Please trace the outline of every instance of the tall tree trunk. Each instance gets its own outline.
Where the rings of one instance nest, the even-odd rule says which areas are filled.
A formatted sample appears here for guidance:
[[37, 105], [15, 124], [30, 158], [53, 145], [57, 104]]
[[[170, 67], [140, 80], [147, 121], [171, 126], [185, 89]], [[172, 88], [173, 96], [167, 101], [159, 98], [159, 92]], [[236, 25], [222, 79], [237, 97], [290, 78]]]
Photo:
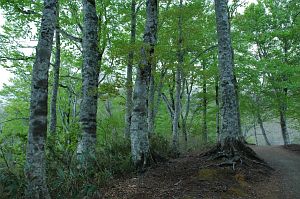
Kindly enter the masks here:
[[130, 138], [130, 132], [131, 120], [132, 108], [133, 104], [132, 99], [133, 88], [132, 75], [134, 56], [134, 52], [133, 45], [135, 44], [136, 36], [136, 14], [137, 16], [136, 9], [136, 0], [132, 0], [131, 5], [131, 28], [130, 51], [128, 55], [127, 75], [126, 78], [126, 104], [125, 123], [125, 136], [126, 138]]
[[80, 162], [86, 164], [88, 159], [84, 157], [89, 153], [93, 153], [95, 149], [96, 143], [96, 137], [97, 123], [96, 119], [97, 115], [98, 82], [99, 70], [99, 62], [98, 35], [98, 18], [96, 12], [96, 7], [95, 0], [83, 0], [83, 33], [82, 46], [83, 52], [82, 83], [82, 99], [80, 113], [80, 120], [82, 131], [82, 137], [78, 145], [77, 150], [78, 160], [79, 158]]
[[151, 159], [149, 143], [148, 135], [147, 114], [147, 101], [148, 95], [147, 91], [149, 83], [149, 79], [152, 69], [154, 65], [154, 48], [157, 41], [158, 10], [158, 0], [146, 0], [146, 13], [147, 17], [144, 35], [144, 45], [141, 49], [141, 60], [137, 69], [137, 73], [136, 78], [133, 96], [133, 105], [131, 127], [131, 151], [133, 163], [138, 167], [142, 167], [150, 164]]
[[216, 81], [215, 84], [215, 100], [217, 108], [216, 117], [216, 128], [217, 142], [220, 143], [220, 111], [219, 96], [219, 83], [218, 78], [220, 77], [217, 77], [215, 81]]
[[[242, 140], [244, 139], [243, 135], [242, 134], [242, 128], [240, 115], [240, 111], [239, 98], [239, 92], [237, 80], [235, 75], [234, 77], [234, 82], [236, 97], [238, 106], [237, 107], [238, 120], [238, 124], [240, 135], [239, 135]], [[232, 48], [232, 53], [234, 53], [233, 50]]]
[[282, 98], [281, 100], [279, 109], [280, 115], [280, 122], [282, 135], [283, 137], [284, 145], [286, 145], [290, 144], [290, 138], [287, 130], [286, 117], [286, 111], [287, 107], [286, 102], [287, 94], [287, 90], [285, 87], [284, 92], [283, 100]]
[[206, 71], [206, 66], [204, 62], [203, 64], [203, 74], [204, 72], [203, 79], [203, 128], [202, 126], [203, 130], [202, 131], [203, 135], [203, 139], [204, 143], [207, 143], [208, 142], [207, 121], [207, 88]]
[[259, 145], [258, 142], [257, 135], [256, 126], [256, 122], [254, 122], [253, 126], [254, 130], [254, 134], [257, 147]]
[[262, 122], [261, 116], [258, 110], [257, 116], [258, 122], [260, 126], [262, 133], [263, 136], [267, 145], [271, 145], [271, 144], [267, 137], [265, 129], [263, 125], [263, 120]]
[[156, 66], [154, 65], [151, 71], [150, 78], [149, 86], [148, 103], [148, 131], [150, 138], [154, 131], [154, 126], [155, 106], [154, 108], [155, 104], [155, 78], [154, 78], [156, 70]]
[[173, 140], [172, 145], [174, 154], [177, 154], [179, 149], [178, 150], [179, 142], [179, 134], [178, 125], [180, 117], [181, 107], [181, 83], [182, 85], [181, 76], [182, 68], [184, 59], [183, 48], [183, 34], [182, 30], [183, 22], [182, 4], [183, 4], [182, 0], [180, 0], [179, 10], [180, 9], [178, 24], [178, 33], [179, 37], [178, 42], [178, 50], [177, 54], [178, 58], [178, 63], [176, 66], [175, 83], [176, 81], [175, 92], [175, 99], [174, 103], [175, 105], [174, 109], [173, 126]]
[[[171, 121], [173, 121], [174, 113], [174, 111], [172, 105], [165, 94], [163, 92], [162, 94], [162, 98], [164, 101], [167, 107]], [[173, 129], [173, 124], [171, 128]]]
[[30, 112], [28, 142], [26, 154], [25, 174], [27, 181], [26, 198], [50, 198], [46, 181], [45, 142], [47, 135], [47, 124], [48, 102], [47, 104], [48, 96], [48, 76], [54, 33], [56, 21], [56, 8], [57, 0], [45, 0], [41, 23], [39, 39], [37, 44], [35, 61], [33, 66], [31, 88]]
[[[106, 111], [107, 112], [110, 119], [113, 117], [112, 108], [112, 103], [110, 99], [107, 99], [105, 103], [105, 107]], [[112, 130], [111, 128], [112, 132], [112, 141], [117, 141], [118, 136], [117, 134], [117, 130], [115, 126], [113, 124]]]
[[[290, 144], [290, 138], [287, 129], [286, 119], [287, 101], [287, 94], [288, 90], [285, 86], [285, 88], [283, 88], [283, 95], [281, 99], [280, 97], [279, 113], [280, 111], [280, 122], [282, 134], [284, 142], [284, 145], [286, 145]], [[285, 64], [288, 64], [288, 44], [287, 40], [284, 40], [284, 60]], [[285, 83], [288, 79], [288, 77], [284, 74], [283, 73], [282, 78], [283, 83]]]
[[156, 103], [154, 107], [154, 121], [155, 119], [155, 118], [158, 112], [160, 105], [160, 104], [162, 97], [162, 92], [164, 80], [165, 76], [167, 72], [167, 68], [163, 66], [162, 65], [162, 70], [160, 76], [159, 83], [157, 89], [157, 96]]
[[169, 113], [171, 121], [172, 121], [171, 125], [172, 133], [173, 131], [173, 124], [174, 116], [175, 104], [174, 93], [176, 85], [176, 83], [175, 79], [176, 73], [172, 72], [172, 77], [170, 82], [168, 82], [168, 88], [170, 99], [169, 101], [167, 97], [164, 93], [162, 93], [162, 97], [164, 101], [167, 106]]
[[217, 25], [218, 44], [219, 50], [218, 56], [219, 62], [220, 84], [221, 110], [221, 130], [220, 139], [222, 147], [225, 143], [229, 143], [234, 141], [238, 139], [241, 134], [240, 129], [239, 123], [238, 102], [237, 97], [234, 71], [233, 54], [231, 42], [229, 21], [228, 12], [228, 0], [215, 0], [216, 17]]
[[181, 113], [182, 117], [182, 131], [184, 138], [185, 143], [185, 147], [187, 150], [188, 138], [187, 121], [190, 111], [190, 106], [192, 90], [193, 90], [194, 80], [192, 76], [191, 79], [190, 85], [188, 85], [188, 81], [186, 79], [183, 81], [187, 82], [185, 83], [187, 99], [186, 100], [185, 114], [183, 115], [182, 111]]
[[53, 88], [52, 93], [50, 109], [50, 132], [51, 134], [55, 134], [56, 133], [57, 119], [57, 99], [59, 84], [59, 77], [60, 67], [61, 59], [60, 61], [61, 53], [61, 47], [60, 36], [60, 32], [58, 31], [60, 27], [59, 22], [59, 1], [57, 4], [57, 8], [56, 12], [57, 16], [56, 30], [55, 35], [56, 46], [55, 63], [53, 72], [54, 72]]

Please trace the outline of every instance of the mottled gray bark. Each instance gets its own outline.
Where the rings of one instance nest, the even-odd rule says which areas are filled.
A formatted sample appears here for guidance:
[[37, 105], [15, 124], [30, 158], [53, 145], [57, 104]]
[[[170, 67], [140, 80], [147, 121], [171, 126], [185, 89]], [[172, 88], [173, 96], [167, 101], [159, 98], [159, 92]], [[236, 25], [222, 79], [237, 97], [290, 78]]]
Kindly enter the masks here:
[[48, 102], [47, 104], [48, 96], [48, 76], [54, 33], [56, 21], [56, 0], [45, 0], [41, 23], [40, 32], [38, 43], [36, 50], [36, 55], [32, 73], [32, 75], [30, 109], [29, 129], [28, 136], [28, 142], [26, 154], [25, 174], [27, 181], [26, 198], [50, 198], [46, 182], [45, 149], [45, 142], [47, 135], [47, 124]]
[[[234, 77], [234, 83], [236, 95], [237, 102], [238, 106], [237, 107], [238, 121], [239, 131], [240, 135], [239, 135], [242, 141], [244, 139], [242, 133], [242, 129], [241, 122], [240, 113], [239, 98], [239, 92], [237, 80], [235, 75]], [[232, 51], [233, 53], [233, 48]]]
[[134, 57], [134, 49], [132, 49], [136, 39], [136, 25], [137, 21], [136, 16], [136, 1], [132, 0], [131, 5], [131, 36], [130, 43], [131, 47], [130, 51], [128, 55], [127, 76], [126, 77], [126, 101], [125, 120], [125, 136], [126, 138], [130, 138], [130, 134], [131, 118], [133, 102], [132, 101], [133, 86], [132, 77], [132, 73]]
[[207, 86], [206, 73], [205, 75], [206, 71], [206, 65], [205, 63], [201, 64], [203, 65], [203, 74], [204, 72], [203, 81], [203, 110], [202, 114], [203, 112], [203, 124], [202, 128], [203, 138], [203, 142], [206, 143], [208, 142], [208, 138], [207, 115], [207, 102], [208, 104], [207, 95]]
[[218, 78], [216, 78], [215, 87], [215, 100], [217, 108], [216, 117], [216, 128], [217, 142], [220, 143], [220, 112], [219, 97], [219, 83]]
[[148, 119], [147, 117], [148, 125], [148, 131], [150, 138], [154, 131], [154, 120], [155, 108], [154, 110], [155, 102], [155, 78], [154, 78], [156, 70], [156, 66], [154, 65], [151, 71], [149, 85], [148, 103]]
[[258, 110], [257, 117], [258, 123], [260, 126], [262, 133], [263, 136], [267, 145], [271, 145], [271, 144], [267, 137], [265, 129], [263, 125], [263, 122], [260, 114]]
[[238, 139], [241, 134], [240, 130], [239, 121], [238, 104], [234, 72], [234, 68], [232, 47], [231, 42], [229, 21], [228, 12], [228, 0], [215, 0], [216, 19], [217, 25], [218, 47], [219, 51], [218, 52], [219, 67], [220, 79], [220, 87], [221, 107], [220, 105], [221, 118], [220, 141], [222, 146], [225, 142], [225, 140], [234, 140]]
[[157, 41], [158, 10], [158, 0], [146, 0], [146, 23], [144, 35], [144, 44], [141, 50], [141, 60], [137, 69], [137, 73], [136, 78], [133, 96], [133, 106], [131, 126], [131, 151], [133, 163], [138, 167], [142, 167], [147, 165], [150, 163], [151, 159], [149, 143], [148, 135], [147, 114], [147, 104], [148, 92], [147, 92], [151, 70], [154, 64], [154, 47]]
[[58, 31], [60, 27], [59, 24], [59, 3], [57, 3], [57, 9], [56, 11], [57, 15], [57, 19], [55, 36], [56, 48], [55, 59], [55, 63], [53, 69], [53, 76], [54, 74], [53, 83], [52, 94], [51, 98], [50, 113], [50, 125], [49, 130], [51, 134], [55, 134], [56, 133], [57, 117], [57, 99], [59, 84], [59, 77], [60, 67], [61, 59], [60, 61], [61, 55], [61, 47], [60, 36], [60, 32]]
[[[179, 130], [178, 125], [180, 117], [181, 107], [180, 103], [181, 101], [180, 97], [181, 89], [181, 73], [179, 67], [181, 67], [182, 66], [177, 66], [176, 69], [176, 78], [175, 97], [175, 107], [173, 117], [172, 126], [173, 124], [172, 133], [173, 138], [172, 140], [172, 144], [173, 152], [176, 153], [178, 152], [179, 138]], [[178, 65], [180, 64], [179, 62]]]
[[173, 134], [172, 132], [173, 138], [172, 143], [173, 153], [178, 153], [179, 141], [179, 130], [178, 125], [180, 117], [181, 109], [181, 86], [182, 82], [181, 75], [184, 58], [183, 45], [183, 32], [182, 27], [183, 23], [182, 10], [182, 0], [180, 0], [180, 4], [179, 7], [180, 11], [178, 19], [178, 51], [177, 49], [178, 64], [176, 65], [175, 82], [176, 82], [175, 86], [174, 113], [173, 121], [172, 122], [173, 126], [172, 131], [173, 129]]
[[80, 120], [82, 131], [82, 137], [78, 145], [77, 150], [78, 159], [83, 163], [86, 163], [87, 159], [85, 156], [89, 153], [93, 153], [95, 149], [96, 141], [96, 136], [97, 124], [96, 120], [97, 114], [98, 81], [99, 71], [99, 62], [98, 35], [98, 18], [96, 13], [96, 9], [95, 0], [83, 0], [83, 35], [82, 44], [83, 56], [82, 79], [82, 100], [80, 110]]
[[188, 82], [184, 77], [185, 84], [184, 84], [186, 88], [186, 98], [185, 111], [183, 115], [183, 111], [181, 111], [182, 125], [182, 133], [184, 137], [185, 144], [185, 148], [187, 148], [188, 137], [187, 122], [187, 121], [190, 111], [191, 96], [193, 88], [194, 83], [194, 79], [195, 78], [191, 77], [191, 81], [189, 85]]

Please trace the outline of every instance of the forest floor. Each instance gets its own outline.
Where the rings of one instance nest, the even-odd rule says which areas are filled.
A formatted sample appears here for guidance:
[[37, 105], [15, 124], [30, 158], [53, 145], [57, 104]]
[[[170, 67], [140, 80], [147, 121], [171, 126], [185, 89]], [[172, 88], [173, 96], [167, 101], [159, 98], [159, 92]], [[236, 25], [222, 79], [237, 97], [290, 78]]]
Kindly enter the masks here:
[[215, 162], [209, 160], [200, 153], [194, 152], [155, 166], [142, 174], [126, 177], [112, 181], [106, 188], [102, 190], [103, 198], [118, 199], [157, 199], [196, 199], [200, 198], [207, 199], [222, 198], [226, 199], [239, 198], [246, 198], [295, 199], [300, 198], [300, 145], [295, 145], [287, 149], [281, 146], [272, 147], [250, 146], [257, 152], [259, 156], [266, 160], [275, 170], [271, 170], [259, 165], [253, 167], [237, 166], [233, 169], [232, 167], [224, 167], [212, 166]]

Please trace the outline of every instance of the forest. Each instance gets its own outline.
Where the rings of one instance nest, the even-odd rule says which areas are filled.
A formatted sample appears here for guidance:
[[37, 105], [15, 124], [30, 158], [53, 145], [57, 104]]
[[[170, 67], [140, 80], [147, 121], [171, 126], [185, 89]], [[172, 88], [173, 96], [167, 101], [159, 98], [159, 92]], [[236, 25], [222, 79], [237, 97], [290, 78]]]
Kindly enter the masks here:
[[[67, 198], [272, 198], [296, 198], [300, 196], [300, 47], [300, 0], [87, 0], [0, 0], [0, 198], [23, 198], [34, 199]], [[289, 165], [278, 166], [279, 159]], [[269, 184], [264, 191], [258, 189], [263, 185]]]

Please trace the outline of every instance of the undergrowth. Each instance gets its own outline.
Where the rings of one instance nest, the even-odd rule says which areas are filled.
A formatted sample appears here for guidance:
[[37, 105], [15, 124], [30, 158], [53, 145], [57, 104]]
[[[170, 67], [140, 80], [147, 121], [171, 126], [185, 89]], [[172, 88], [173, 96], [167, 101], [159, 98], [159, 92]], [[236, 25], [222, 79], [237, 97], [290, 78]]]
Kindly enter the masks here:
[[[108, 184], [113, 178], [117, 178], [126, 175], [136, 172], [134, 166], [132, 165], [130, 144], [129, 140], [122, 139], [109, 143], [97, 146], [97, 149], [95, 153], [91, 158], [91, 166], [85, 169], [78, 167], [76, 156], [76, 144], [72, 145], [60, 142], [50, 137], [47, 143], [46, 157], [47, 159], [47, 178], [48, 188], [51, 196], [58, 199], [63, 198], [99, 198], [101, 195], [100, 188]], [[5, 150], [5, 146], [1, 146], [0, 171], [0, 198], [22, 198], [26, 187], [26, 181], [23, 170], [25, 160], [20, 164], [16, 164], [14, 159], [19, 158], [20, 154], [14, 155]], [[170, 157], [170, 145], [167, 139], [162, 136], [155, 135], [150, 139], [151, 145], [151, 150], [156, 162], [165, 161]], [[14, 158], [9, 158], [9, 156], [16, 157]], [[25, 157], [25, 151], [22, 155]]]

